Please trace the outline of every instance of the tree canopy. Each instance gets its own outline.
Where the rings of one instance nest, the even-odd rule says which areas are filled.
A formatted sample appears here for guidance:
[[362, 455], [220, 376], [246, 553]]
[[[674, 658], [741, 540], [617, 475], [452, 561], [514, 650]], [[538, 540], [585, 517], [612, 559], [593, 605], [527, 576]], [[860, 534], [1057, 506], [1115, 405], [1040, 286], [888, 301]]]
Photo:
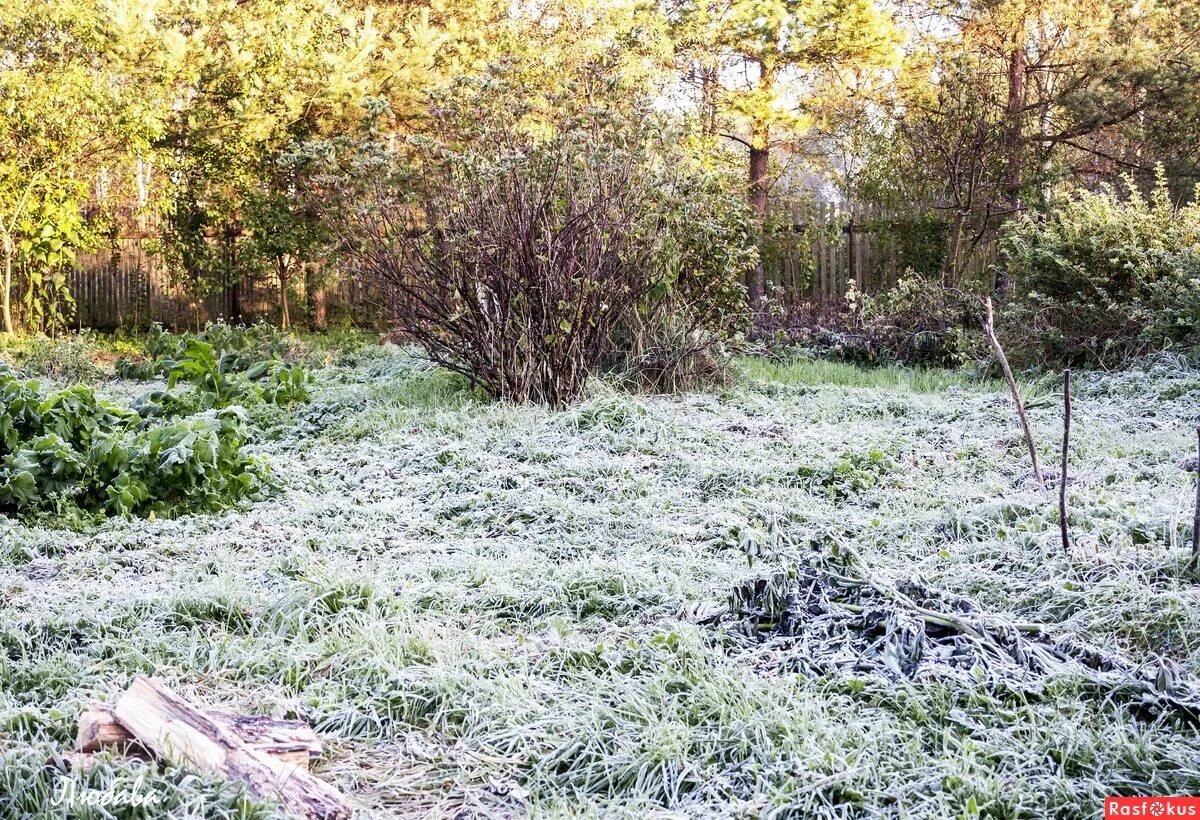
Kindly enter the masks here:
[[[523, 111], [510, 123], [536, 141], [550, 135], [565, 97], [611, 111], [648, 99], [691, 159], [739, 184], [764, 236], [770, 201], [806, 175], [828, 179], [850, 200], [924, 202], [947, 214], [949, 229], [942, 267], [946, 282], [957, 283], [972, 248], [1012, 215], [1045, 203], [1066, 189], [1092, 189], [1128, 174], [1148, 184], [1161, 164], [1174, 196], [1189, 198], [1198, 167], [1200, 12], [1194, 0], [968, 0], [953, 4], [914, 0], [884, 5], [870, 0], [549, 0], [522, 5], [475, 0], [374, 4], [357, 0], [49, 0], [36, 4], [1, 0], [0, 16], [0, 248], [3, 252], [0, 318], [6, 331], [62, 325], [71, 303], [62, 277], [76, 250], [96, 245], [128, 214], [157, 214], [162, 228], [154, 247], [193, 296], [229, 294], [228, 315], [238, 319], [237, 284], [249, 277], [276, 283], [282, 324], [318, 290], [332, 252], [329, 232], [298, 194], [305, 183], [284, 160], [307, 144], [379, 131], [397, 143], [444, 127], [443, 96], [465, 79], [501, 76], [526, 88]], [[749, 304], [760, 311], [765, 287], [761, 261], [743, 273]], [[479, 109], [468, 120], [513, 114]]]

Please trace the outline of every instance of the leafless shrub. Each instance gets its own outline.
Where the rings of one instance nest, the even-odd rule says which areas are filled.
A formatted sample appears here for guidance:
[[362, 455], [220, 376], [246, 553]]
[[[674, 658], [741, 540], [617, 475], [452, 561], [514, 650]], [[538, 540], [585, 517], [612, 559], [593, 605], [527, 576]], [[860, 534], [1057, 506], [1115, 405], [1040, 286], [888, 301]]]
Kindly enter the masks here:
[[421, 170], [399, 181], [395, 174], [379, 173], [358, 178], [352, 186], [331, 188], [355, 198], [336, 225], [347, 257], [385, 294], [397, 330], [421, 344], [432, 359], [479, 382], [494, 396], [518, 402], [541, 402], [561, 407], [579, 398], [593, 365], [611, 346], [614, 327], [628, 318], [651, 286], [656, 251], [655, 196], [638, 151], [593, 141], [588, 131], [579, 128], [538, 144], [509, 142], [489, 146], [494, 153], [448, 151], [441, 142], [417, 143], [413, 158]]

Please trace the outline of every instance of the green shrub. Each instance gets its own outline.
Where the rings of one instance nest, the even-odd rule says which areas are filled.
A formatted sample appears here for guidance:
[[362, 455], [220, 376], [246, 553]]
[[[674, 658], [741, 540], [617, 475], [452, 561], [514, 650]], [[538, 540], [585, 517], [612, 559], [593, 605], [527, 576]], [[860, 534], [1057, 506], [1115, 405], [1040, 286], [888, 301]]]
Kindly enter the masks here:
[[265, 467], [243, 452], [247, 434], [244, 414], [238, 407], [215, 410], [161, 424], [143, 420], [141, 414], [98, 399], [90, 387], [80, 385], [46, 394], [37, 382], [19, 380], [10, 373], [0, 372], [0, 509], [0, 513], [24, 515], [75, 510], [96, 514], [171, 515], [189, 511], [218, 509], [259, 491], [265, 484]]
[[975, 295], [962, 290], [945, 287], [939, 280], [925, 277], [909, 269], [893, 289], [874, 295], [864, 295], [852, 286], [842, 303], [815, 304], [788, 317], [770, 341], [781, 347], [798, 346], [815, 356], [864, 365], [897, 364], [944, 367], [960, 366], [977, 360], [982, 352], [982, 334], [977, 332], [979, 303]]
[[662, 194], [655, 284], [614, 333], [616, 367], [632, 387], [671, 392], [724, 382], [728, 376], [729, 349], [749, 326], [744, 283], [744, 273], [754, 265], [758, 255], [754, 223], [738, 179], [726, 169], [708, 170], [695, 158], [681, 151], [663, 172], [659, 184]]
[[97, 350], [94, 339], [88, 333], [54, 338], [38, 335], [6, 340], [3, 351], [12, 364], [28, 375], [49, 377], [64, 383], [91, 382], [99, 380], [105, 374], [95, 361]]
[[1082, 191], [1058, 200], [1044, 215], [1027, 214], [1012, 222], [1003, 235], [1000, 246], [1018, 290], [1002, 324], [1011, 338], [1005, 339], [1013, 359], [1043, 363], [1108, 364], [1148, 351], [1180, 346], [1191, 347], [1200, 342], [1200, 204], [1174, 208], [1162, 180], [1147, 200], [1134, 187], [1125, 198], [1109, 187], [1094, 193]]
[[[193, 385], [197, 391], [197, 406], [204, 408], [223, 408], [235, 403], [252, 403], [262, 401], [283, 405], [306, 403], [311, 399], [306, 386], [311, 377], [300, 363], [286, 364], [277, 354], [287, 351], [281, 340], [269, 335], [265, 343], [244, 343], [251, 332], [245, 329], [226, 330], [226, 326], [210, 325], [205, 334], [174, 336], [159, 332], [148, 336], [147, 352], [167, 351], [153, 361], [136, 361], [124, 358], [116, 363], [116, 373], [123, 378], [141, 380], [166, 377], [169, 390], [182, 382]], [[157, 416], [168, 415], [187, 406], [191, 403], [168, 397], [161, 390], [140, 402], [139, 414]], [[206, 341], [201, 335], [208, 335], [213, 341]], [[237, 344], [231, 344], [231, 340], [242, 340]]]

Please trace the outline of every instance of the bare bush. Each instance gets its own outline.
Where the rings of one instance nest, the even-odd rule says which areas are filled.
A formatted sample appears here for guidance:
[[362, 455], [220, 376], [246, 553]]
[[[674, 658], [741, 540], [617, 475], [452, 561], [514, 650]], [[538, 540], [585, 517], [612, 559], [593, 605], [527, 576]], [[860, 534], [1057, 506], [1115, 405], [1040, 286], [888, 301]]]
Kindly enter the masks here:
[[371, 159], [357, 159], [352, 176], [324, 177], [320, 196], [340, 200], [336, 226], [347, 258], [385, 294], [396, 330], [422, 345], [432, 359], [479, 382], [496, 398], [561, 406], [579, 399], [592, 366], [611, 348], [614, 328], [627, 320], [653, 284], [657, 246], [656, 191], [639, 150], [594, 138], [597, 123], [562, 131], [541, 143], [522, 142], [514, 135], [465, 150], [451, 150], [440, 140], [414, 141], [406, 156], [378, 147]]

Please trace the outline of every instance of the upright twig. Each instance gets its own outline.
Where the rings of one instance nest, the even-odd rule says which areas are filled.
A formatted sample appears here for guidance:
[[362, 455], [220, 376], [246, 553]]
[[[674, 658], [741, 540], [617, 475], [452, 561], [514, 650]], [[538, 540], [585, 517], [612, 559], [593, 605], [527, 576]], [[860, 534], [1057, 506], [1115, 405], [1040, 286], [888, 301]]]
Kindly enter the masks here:
[[1192, 551], [1190, 560], [1187, 566], [1188, 572], [1194, 569], [1200, 556], [1200, 426], [1197, 426], [1197, 485], [1192, 538]]
[[1066, 492], [1068, 476], [1068, 454], [1071, 419], [1071, 369], [1066, 369], [1063, 373], [1064, 419], [1061, 469], [1059, 479], [1059, 503], [1061, 539], [1064, 556], [1069, 560], [1070, 556], [1067, 516]]
[[990, 296], [985, 298], [985, 307], [986, 311], [983, 326], [985, 332], [998, 361], [1013, 398], [1020, 421], [1023, 427], [1024, 435], [1030, 455], [1034, 477], [1040, 486], [1044, 488], [1045, 484], [1040, 468], [1035, 445], [1027, 414], [1016, 382], [1006, 356], [995, 333], [992, 304]]

